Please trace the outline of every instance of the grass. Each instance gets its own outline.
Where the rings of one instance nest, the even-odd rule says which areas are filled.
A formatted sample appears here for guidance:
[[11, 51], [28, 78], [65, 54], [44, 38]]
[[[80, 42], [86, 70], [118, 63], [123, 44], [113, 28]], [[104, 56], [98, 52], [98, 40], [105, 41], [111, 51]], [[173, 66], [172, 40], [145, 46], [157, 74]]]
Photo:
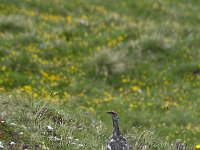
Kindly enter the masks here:
[[[96, 122], [100, 121], [107, 127], [110, 123], [110, 119], [103, 112], [113, 109], [119, 112], [123, 130], [126, 135], [134, 127], [139, 130], [138, 134], [151, 129], [161, 138], [167, 139], [168, 143], [173, 143], [176, 139], [180, 139], [192, 147], [200, 142], [199, 110], [200, 98], [200, 81], [199, 22], [198, 18], [199, 6], [197, 1], [174, 1], [168, 0], [164, 1], [156, 0], [130, 1], [130, 0], [118, 2], [111, 0], [104, 2], [97, 0], [70, 0], [66, 2], [62, 0], [53, 0], [43, 1], [3, 0], [0, 5], [0, 93], [12, 92], [22, 94], [29, 94], [36, 100], [30, 100], [22, 97], [18, 101], [36, 106], [37, 99], [43, 99], [36, 111], [43, 106], [46, 100], [56, 103], [47, 105], [54, 110], [62, 111], [69, 107], [71, 114], [76, 114], [72, 118], [82, 118], [82, 112], [88, 112]], [[105, 136], [94, 140], [97, 130], [87, 134], [88, 139], [93, 139], [95, 149], [101, 149], [109, 135], [107, 129], [101, 129]], [[22, 141], [32, 139], [32, 143], [43, 140], [42, 138], [26, 137]], [[2, 108], [1, 112], [8, 111], [6, 106]], [[8, 105], [11, 110], [18, 105]], [[71, 135], [68, 133], [61, 133], [61, 127], [59, 135]], [[50, 146], [49, 140], [45, 141], [44, 145]], [[82, 135], [76, 135], [78, 139], [85, 134], [83, 130]], [[15, 100], [4, 98], [6, 102]], [[28, 135], [33, 136], [30, 130]], [[27, 123], [22, 120], [20, 124]], [[19, 105], [22, 110], [24, 105]], [[88, 141], [86, 137], [84, 144]], [[49, 121], [45, 119], [40, 121]]]
[[[108, 139], [111, 129], [111, 120], [109, 117], [110, 125], [107, 125], [100, 120], [97, 120], [95, 116], [88, 111], [83, 111], [78, 108], [74, 107], [70, 104], [67, 106], [58, 105], [53, 102], [49, 102], [40, 99], [36, 99], [26, 95], [21, 95], [14, 93], [8, 94], [1, 94], [1, 106], [0, 108], [1, 114], [0, 118], [1, 122], [0, 126], [1, 128], [0, 136], [2, 141], [3, 139], [2, 145], [7, 149], [11, 148], [14, 149], [22, 149], [23, 145], [28, 145], [30, 149], [37, 145], [43, 149], [101, 149], [105, 149], [106, 140]], [[161, 139], [153, 130], [145, 130], [142, 132], [136, 128], [132, 128], [126, 136], [133, 148], [140, 149], [175, 149], [175, 141], [170, 144], [168, 140], [164, 138]], [[106, 119], [108, 119], [106, 113], [104, 113]], [[9, 144], [12, 142], [16, 143], [13, 145]]]

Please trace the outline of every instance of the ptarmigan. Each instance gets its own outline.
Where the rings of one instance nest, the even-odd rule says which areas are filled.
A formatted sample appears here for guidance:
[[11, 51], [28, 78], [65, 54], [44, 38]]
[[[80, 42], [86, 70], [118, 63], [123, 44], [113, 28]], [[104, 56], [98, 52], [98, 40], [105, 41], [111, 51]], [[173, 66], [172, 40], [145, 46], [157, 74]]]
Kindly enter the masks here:
[[124, 135], [122, 135], [119, 127], [118, 114], [116, 112], [112, 111], [108, 111], [107, 113], [111, 115], [113, 123], [113, 134], [112, 134], [107, 142], [107, 150], [132, 150], [131, 145], [130, 147], [125, 137], [122, 136]]

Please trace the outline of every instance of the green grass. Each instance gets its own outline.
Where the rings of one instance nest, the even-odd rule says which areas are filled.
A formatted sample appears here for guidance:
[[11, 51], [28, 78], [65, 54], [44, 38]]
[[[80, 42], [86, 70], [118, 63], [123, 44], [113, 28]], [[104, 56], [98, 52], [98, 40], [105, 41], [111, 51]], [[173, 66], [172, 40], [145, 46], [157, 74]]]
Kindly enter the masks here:
[[[49, 102], [39, 99], [35, 99], [29, 96], [13, 93], [8, 94], [0, 94], [1, 102], [1, 107], [0, 108], [1, 114], [0, 118], [1, 122], [0, 127], [0, 135], [3, 145], [7, 150], [9, 147], [11, 141], [17, 143], [11, 148], [16, 149], [21, 149], [26, 143], [31, 149], [37, 144], [43, 149], [88, 149], [106, 149], [105, 147], [106, 141], [111, 133], [111, 118], [108, 118], [108, 116], [104, 111], [103, 114], [110, 122], [108, 126], [100, 120], [95, 119], [95, 116], [88, 111], [83, 111], [78, 108], [72, 106], [70, 102], [68, 106], [59, 105], [54, 102]], [[139, 127], [130, 129], [128, 134], [125, 135], [128, 139], [133, 148], [140, 149], [175, 149], [175, 140], [172, 144], [165, 138], [160, 138], [154, 131], [150, 130], [139, 131]], [[52, 130], [48, 129], [48, 126], [52, 127]]]
[[[184, 0], [180, 1], [165, 0], [119, 1], [110, 0], [106, 2], [98, 0], [71, 0], [67, 1], [61, 0], [35, 1], [23, 0], [2, 0], [0, 7], [0, 93], [16, 92], [20, 95], [29, 94], [35, 98], [55, 101], [58, 110], [62, 110], [70, 104], [72, 108], [71, 113], [75, 113], [75, 118], [82, 118], [81, 112], [88, 111], [97, 122], [101, 120], [103, 125], [110, 126], [110, 120], [103, 112], [113, 109], [119, 112], [123, 130], [125, 134], [134, 127], [140, 132], [152, 129], [161, 138], [167, 138], [169, 144], [179, 139], [193, 147], [200, 142], [200, 117], [199, 113], [200, 97], [200, 61], [199, 42], [200, 38], [199, 23], [199, 2], [193, 0], [189, 1]], [[94, 140], [95, 131], [87, 135], [88, 139], [93, 139], [95, 148], [100, 149], [108, 135], [107, 129], [102, 129], [102, 134], [105, 133], [105, 137]], [[25, 102], [22, 97], [21, 103], [28, 103], [29, 99]], [[41, 139], [31, 138], [32, 140], [44, 141]], [[7, 111], [6, 106], [0, 111]], [[35, 106], [35, 101], [29, 102]], [[55, 109], [51, 104], [47, 106]], [[81, 111], [76, 113], [74, 109]]]

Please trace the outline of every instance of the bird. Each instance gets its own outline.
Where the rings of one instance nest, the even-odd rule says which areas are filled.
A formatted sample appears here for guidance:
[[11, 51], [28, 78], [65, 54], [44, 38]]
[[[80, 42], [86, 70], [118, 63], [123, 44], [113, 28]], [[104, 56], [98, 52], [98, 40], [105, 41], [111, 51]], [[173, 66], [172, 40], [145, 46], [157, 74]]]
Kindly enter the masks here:
[[28, 144], [25, 144], [22, 146], [22, 150], [28, 150], [29, 149], [29, 145]]
[[186, 146], [182, 143], [178, 141], [177, 143], [176, 141], [176, 150], [186, 150]]
[[105, 112], [111, 115], [113, 124], [113, 132], [108, 141], [107, 140], [106, 149], [109, 150], [132, 150], [132, 148], [128, 143], [125, 137], [124, 138], [120, 130], [119, 125], [119, 121], [117, 112], [113, 111], [107, 111], [109, 112]]

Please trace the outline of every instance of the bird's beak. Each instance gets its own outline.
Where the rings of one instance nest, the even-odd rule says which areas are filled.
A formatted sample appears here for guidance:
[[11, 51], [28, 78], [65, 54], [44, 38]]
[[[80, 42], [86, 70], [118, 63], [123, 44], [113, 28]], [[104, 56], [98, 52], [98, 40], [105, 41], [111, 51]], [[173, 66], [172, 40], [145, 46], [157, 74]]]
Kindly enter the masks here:
[[115, 113], [115, 111], [108, 111], [105, 113], [111, 114]]
[[110, 114], [112, 112], [108, 111], [106, 113]]

